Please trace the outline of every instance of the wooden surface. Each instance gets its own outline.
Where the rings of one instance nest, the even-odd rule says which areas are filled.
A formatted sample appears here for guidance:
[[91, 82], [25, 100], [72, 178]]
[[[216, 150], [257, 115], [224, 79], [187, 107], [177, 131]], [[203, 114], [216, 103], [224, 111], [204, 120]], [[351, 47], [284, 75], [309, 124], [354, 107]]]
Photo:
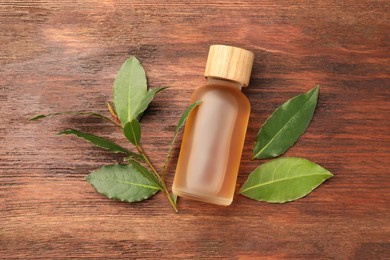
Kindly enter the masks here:
[[[267, 258], [346, 259], [390, 259], [390, 57], [390, 9], [388, 1], [255, 1], [107, 1], [5, 1], [0, 4], [0, 258], [125, 258], [244, 259]], [[274, 109], [289, 98], [311, 88], [318, 82], [322, 86], [317, 110], [308, 131], [286, 155], [304, 157], [320, 164], [334, 173], [334, 177], [308, 196], [295, 202], [279, 205], [256, 202], [237, 195], [231, 207], [221, 207], [183, 199], [179, 201], [180, 213], [174, 214], [162, 193], [143, 203], [131, 204], [112, 201], [96, 193], [83, 178], [89, 172], [104, 165], [120, 161], [122, 157], [102, 151], [72, 137], [55, 137], [56, 132], [70, 127], [108, 137], [122, 144], [128, 145], [118, 129], [101, 120], [69, 116], [26, 124], [27, 117], [44, 112], [72, 110], [89, 110], [106, 113], [105, 101], [111, 99], [113, 79], [122, 62], [130, 55], [136, 55], [145, 66], [151, 87], [168, 85], [172, 88], [158, 95], [143, 119], [143, 145], [157, 167], [161, 167], [177, 121], [195, 88], [204, 84], [203, 75], [209, 44], [229, 44], [249, 49], [256, 54], [250, 87], [244, 90], [253, 105], [237, 187], [241, 186], [250, 172], [262, 162], [249, 160], [257, 131]], [[179, 144], [176, 144], [173, 161], [170, 165], [168, 182], [172, 181]]]

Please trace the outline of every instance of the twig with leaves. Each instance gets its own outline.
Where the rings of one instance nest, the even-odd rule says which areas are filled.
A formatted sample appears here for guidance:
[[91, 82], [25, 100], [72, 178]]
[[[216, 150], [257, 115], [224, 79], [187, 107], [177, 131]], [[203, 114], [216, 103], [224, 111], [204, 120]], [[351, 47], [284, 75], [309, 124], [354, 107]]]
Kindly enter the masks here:
[[[194, 102], [183, 113], [175, 130], [173, 139], [169, 147], [167, 155], [160, 174], [156, 169], [142, 147], [140, 119], [157, 93], [168, 87], [163, 87], [148, 89], [145, 71], [138, 60], [133, 55], [121, 66], [114, 83], [113, 104], [107, 101], [107, 106], [112, 118], [94, 112], [74, 111], [54, 113], [35, 116], [28, 121], [61, 115], [84, 115], [102, 118], [121, 128], [125, 137], [135, 146], [136, 152], [131, 151], [107, 139], [91, 134], [72, 129], [62, 131], [57, 135], [74, 135], [103, 149], [116, 153], [126, 154], [125, 163], [104, 166], [94, 171], [86, 177], [87, 181], [100, 193], [111, 199], [132, 202], [142, 201], [151, 197], [161, 190], [166, 196], [173, 209], [177, 212], [176, 196], [168, 190], [165, 180], [167, 168], [177, 136], [193, 110], [199, 106], [201, 101]], [[295, 200], [305, 196], [327, 179], [333, 176], [328, 170], [306, 159], [293, 157], [284, 157], [275, 159], [261, 165], [251, 173], [239, 192], [243, 195], [255, 200], [276, 203], [282, 203]], [[312, 119], [317, 103], [319, 91], [319, 85], [307, 92], [292, 98], [276, 109], [260, 129], [257, 135], [252, 159], [267, 159], [277, 157], [283, 154], [292, 146], [306, 130]]]
[[[113, 104], [107, 101], [107, 106], [112, 118], [93, 112], [76, 111], [60, 112], [43, 115], [39, 115], [32, 118], [29, 121], [61, 115], [83, 115], [97, 117], [104, 119], [123, 129], [124, 136], [135, 146], [136, 152], [131, 151], [113, 142], [102, 137], [72, 129], [62, 131], [57, 135], [74, 135], [103, 149], [116, 153], [121, 153], [125, 154], [127, 163], [108, 165], [94, 171], [86, 177], [87, 181], [100, 193], [111, 199], [115, 199], [123, 201], [132, 202], [141, 201], [149, 198], [159, 191], [163, 191], [174, 210], [178, 211], [176, 204], [176, 197], [169, 191], [165, 182], [166, 168], [169, 159], [177, 136], [191, 112], [201, 103], [196, 102], [188, 107], [184, 112], [180, 119], [175, 131], [174, 137], [169, 148], [166, 160], [161, 175], [156, 169], [151, 162], [141, 145], [141, 125], [139, 121], [156, 94], [161, 91], [167, 88], [166, 86], [148, 90], [146, 76], [145, 72], [140, 62], [133, 55], [122, 65], [116, 77], [114, 84], [114, 97]], [[149, 170], [140, 163], [146, 164], [150, 170]]]

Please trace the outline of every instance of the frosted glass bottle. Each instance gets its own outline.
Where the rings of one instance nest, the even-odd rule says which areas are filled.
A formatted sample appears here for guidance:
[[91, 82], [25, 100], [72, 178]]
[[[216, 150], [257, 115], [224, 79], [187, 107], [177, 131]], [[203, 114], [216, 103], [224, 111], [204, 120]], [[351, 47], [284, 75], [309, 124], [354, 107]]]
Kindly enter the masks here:
[[210, 49], [205, 74], [207, 81], [206, 85], [197, 89], [192, 96], [191, 103], [201, 99], [202, 103], [190, 114], [186, 124], [173, 185], [173, 193], [179, 196], [220, 205], [230, 205], [233, 199], [240, 162], [250, 111], [250, 104], [246, 96], [241, 92], [241, 88], [248, 85], [253, 61], [253, 53], [239, 48], [221, 45], [212, 45]]

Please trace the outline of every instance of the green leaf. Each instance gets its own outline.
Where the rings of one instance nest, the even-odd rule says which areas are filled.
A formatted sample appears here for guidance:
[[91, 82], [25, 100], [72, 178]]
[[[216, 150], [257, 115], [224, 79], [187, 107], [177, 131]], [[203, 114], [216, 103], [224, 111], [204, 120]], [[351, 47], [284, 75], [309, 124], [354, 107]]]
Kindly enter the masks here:
[[176, 132], [178, 132], [184, 125], [190, 114], [202, 101], [200, 99], [189, 106], [183, 113], [180, 119], [179, 120], [178, 124], [176, 128]]
[[116, 124], [113, 120], [108, 117], [105, 116], [98, 113], [92, 112], [74, 111], [67, 111], [63, 112], [56, 112], [54, 113], [37, 115], [27, 120], [29, 121], [27, 122], [34, 121], [44, 118], [49, 118], [60, 115], [83, 115], [96, 117], [104, 119]]
[[100, 148], [116, 153], [122, 153], [139, 161], [144, 161], [143, 157], [140, 155], [130, 151], [124, 148], [119, 145], [104, 138], [91, 134], [72, 129], [69, 129], [58, 133], [57, 135], [75, 135], [80, 138], [85, 140], [95, 145]]
[[113, 165], [108, 165], [96, 170], [87, 176], [86, 180], [94, 187], [96, 191], [111, 199], [114, 199], [122, 201], [133, 202], [141, 201], [149, 198], [159, 191], [160, 187], [146, 178], [136, 169], [132, 165], [120, 164], [115, 164]]
[[183, 113], [179, 120], [178, 124], [176, 128], [174, 136], [170, 144], [165, 162], [164, 163], [162, 171], [163, 175], [165, 174], [166, 168], [172, 154], [173, 147], [180, 130], [185, 124], [186, 121], [191, 113], [202, 101], [200, 99], [189, 106], [188, 107]]
[[172, 193], [171, 192], [172, 201], [173, 201], [175, 205], [177, 205], [177, 201], [178, 197], [176, 194]]
[[255, 158], [260, 159], [277, 157], [287, 151], [305, 131], [309, 124], [313, 116], [316, 106], [318, 97], [319, 87], [318, 84], [316, 87], [305, 93], [297, 96], [289, 100], [281, 106], [276, 109], [274, 113], [270, 116], [260, 130], [256, 138], [256, 141], [253, 153]]
[[138, 108], [143, 100], [147, 93], [147, 82], [145, 72], [141, 64], [136, 57], [133, 56], [128, 59], [123, 64], [118, 72], [114, 82], [113, 101], [115, 106], [116, 112], [123, 125], [124, 125], [137, 117], [136, 113]]
[[249, 176], [247, 180], [240, 190], [240, 193], [254, 200], [263, 201], [274, 203], [283, 203], [288, 201], [292, 201], [305, 196], [321, 184], [325, 180], [333, 176], [328, 170], [308, 160], [302, 158], [288, 157], [275, 159], [263, 164], [254, 170]]
[[135, 116], [135, 118], [139, 120], [141, 117], [144, 111], [146, 110], [156, 94], [161, 91], [169, 87], [165, 86], [163, 87], [149, 89], [145, 96], [140, 103], [136, 109]]
[[138, 146], [140, 142], [141, 136], [141, 128], [140, 124], [137, 119], [133, 119], [125, 125], [124, 130], [124, 134], [129, 141], [136, 146]]
[[152, 173], [147, 169], [141, 165], [141, 164], [134, 160], [129, 160], [129, 162], [133, 167], [134, 168], [140, 173], [147, 179], [151, 182], [152, 182], [162, 189], [161, 183], [160, 182], [158, 178]]

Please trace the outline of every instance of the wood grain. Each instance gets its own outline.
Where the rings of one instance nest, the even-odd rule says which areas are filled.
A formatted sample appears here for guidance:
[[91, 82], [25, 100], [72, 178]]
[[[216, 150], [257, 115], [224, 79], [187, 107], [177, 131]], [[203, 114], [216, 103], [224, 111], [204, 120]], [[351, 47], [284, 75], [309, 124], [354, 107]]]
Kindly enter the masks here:
[[[6, 1], [0, 3], [0, 230], [0, 259], [65, 258], [144, 259], [202, 258], [257, 259], [269, 258], [328, 259], [390, 259], [390, 254], [390, 43], [390, 9], [388, 1], [361, 0], [349, 1], [269, 1], [158, 1], [154, 0], [140, 1]], [[145, 66], [151, 87], [170, 85], [170, 89], [159, 94], [143, 118], [145, 150], [151, 155], [156, 166], [161, 166], [177, 121], [195, 88], [204, 84], [203, 72], [210, 44], [228, 44], [249, 49], [256, 54], [250, 87], [243, 90], [253, 105], [237, 187], [242, 185], [248, 174], [261, 162], [249, 160], [257, 131], [264, 121], [276, 107], [292, 96], [310, 89], [317, 83], [321, 84], [319, 105], [308, 131], [286, 155], [304, 157], [318, 163], [336, 175], [308, 196], [295, 202], [279, 205], [255, 202], [237, 194], [231, 207], [219, 207], [183, 199], [179, 200], [180, 214], [174, 214], [161, 193], [146, 202], [131, 204], [111, 201], [96, 193], [83, 177], [98, 167], [121, 160], [121, 156], [109, 154], [71, 137], [55, 137], [55, 133], [67, 128], [74, 128], [108, 137], [122, 144], [127, 145], [119, 130], [98, 119], [82, 118], [70, 116], [26, 124], [27, 118], [38, 113], [71, 110], [90, 110], [107, 114], [105, 101], [111, 99], [113, 79], [122, 62], [130, 55], [136, 55]], [[168, 170], [171, 183], [180, 144], [176, 144], [174, 158]]]

